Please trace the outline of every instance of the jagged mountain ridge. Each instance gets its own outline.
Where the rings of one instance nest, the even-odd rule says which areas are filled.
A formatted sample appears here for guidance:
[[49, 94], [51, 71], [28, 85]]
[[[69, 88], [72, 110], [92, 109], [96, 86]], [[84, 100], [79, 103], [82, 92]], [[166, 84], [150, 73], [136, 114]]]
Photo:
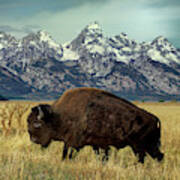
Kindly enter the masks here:
[[[64, 90], [75, 87], [87, 86], [91, 86], [105, 89], [112, 92], [125, 97], [136, 98], [152, 97], [175, 98], [180, 98], [180, 50], [175, 48], [166, 38], [160, 36], [150, 43], [139, 43], [134, 40], [129, 39], [125, 33], [112, 37], [105, 37], [99, 24], [97, 22], [87, 25], [74, 40], [68, 43], [61, 45], [56, 43], [47, 32], [43, 31], [32, 33], [20, 40], [17, 39], [0, 31], [0, 67], [5, 69], [16, 77], [18, 77], [22, 83], [30, 88], [18, 94], [20, 97], [29, 98], [36, 98], [45, 99], [54, 98], [60, 95]], [[10, 88], [12, 84], [2, 80], [0, 86]], [[9, 92], [10, 96], [13, 93]]]

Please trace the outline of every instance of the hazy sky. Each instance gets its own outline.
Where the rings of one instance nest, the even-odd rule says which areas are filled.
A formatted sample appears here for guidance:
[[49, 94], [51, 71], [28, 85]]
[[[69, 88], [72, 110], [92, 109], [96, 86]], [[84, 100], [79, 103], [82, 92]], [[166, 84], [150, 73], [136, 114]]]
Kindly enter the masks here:
[[127, 33], [130, 38], [140, 41], [151, 41], [155, 38], [160, 35], [164, 36], [177, 47], [180, 48], [180, 0], [0, 0], [0, 31], [4, 31], [20, 37], [30, 32], [35, 32], [41, 29], [46, 30], [57, 42], [62, 43], [66, 41], [70, 41], [77, 36], [84, 27], [90, 23], [96, 21], [102, 26], [104, 33], [108, 36], [117, 35], [123, 32]]

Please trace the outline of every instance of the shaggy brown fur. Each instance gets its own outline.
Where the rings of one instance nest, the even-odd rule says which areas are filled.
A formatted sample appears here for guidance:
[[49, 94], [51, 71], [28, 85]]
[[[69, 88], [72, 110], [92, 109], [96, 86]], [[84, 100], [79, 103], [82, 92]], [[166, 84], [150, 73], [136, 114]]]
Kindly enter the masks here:
[[[47, 132], [46, 136], [39, 132], [37, 143], [46, 146], [50, 143], [51, 140], [57, 140], [64, 141], [67, 147], [72, 147], [76, 149], [79, 149], [86, 145], [89, 145], [107, 150], [111, 145], [118, 149], [126, 146], [127, 145], [131, 146], [135, 154], [139, 155], [139, 161], [144, 163], [144, 158], [147, 152], [154, 158], [160, 160], [163, 158], [163, 154], [159, 151], [160, 139], [160, 122], [157, 117], [139, 108], [133, 104], [108, 92], [93, 88], [76, 88], [65, 92], [53, 105], [47, 108], [43, 108], [44, 104], [34, 108], [37, 110], [35, 117], [43, 113], [41, 120], [43, 129]], [[31, 135], [33, 133], [32, 117], [33, 111], [28, 120], [29, 131]]]

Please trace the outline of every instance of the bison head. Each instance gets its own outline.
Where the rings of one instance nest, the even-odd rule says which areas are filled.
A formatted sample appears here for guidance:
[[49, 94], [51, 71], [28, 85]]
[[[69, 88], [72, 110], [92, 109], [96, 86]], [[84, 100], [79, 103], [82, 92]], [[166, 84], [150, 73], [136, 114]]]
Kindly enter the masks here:
[[39, 144], [43, 147], [48, 147], [52, 139], [53, 135], [52, 121], [53, 117], [53, 113], [52, 109], [50, 105], [44, 104], [45, 105], [40, 105], [32, 108], [32, 110], [29, 116], [27, 121], [28, 123], [28, 130], [30, 137], [31, 141], [32, 141], [35, 143]]

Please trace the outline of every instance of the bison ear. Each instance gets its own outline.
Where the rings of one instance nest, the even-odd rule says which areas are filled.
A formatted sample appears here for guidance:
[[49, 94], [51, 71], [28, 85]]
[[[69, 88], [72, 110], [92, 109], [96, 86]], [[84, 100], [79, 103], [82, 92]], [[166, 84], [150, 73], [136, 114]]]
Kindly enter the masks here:
[[43, 105], [39, 105], [38, 108], [39, 112], [38, 115], [39, 119], [38, 117], [39, 121], [41, 119], [42, 121], [42, 119], [47, 122], [48, 121], [50, 120], [53, 114], [53, 111], [51, 106], [47, 104], [41, 104]]

